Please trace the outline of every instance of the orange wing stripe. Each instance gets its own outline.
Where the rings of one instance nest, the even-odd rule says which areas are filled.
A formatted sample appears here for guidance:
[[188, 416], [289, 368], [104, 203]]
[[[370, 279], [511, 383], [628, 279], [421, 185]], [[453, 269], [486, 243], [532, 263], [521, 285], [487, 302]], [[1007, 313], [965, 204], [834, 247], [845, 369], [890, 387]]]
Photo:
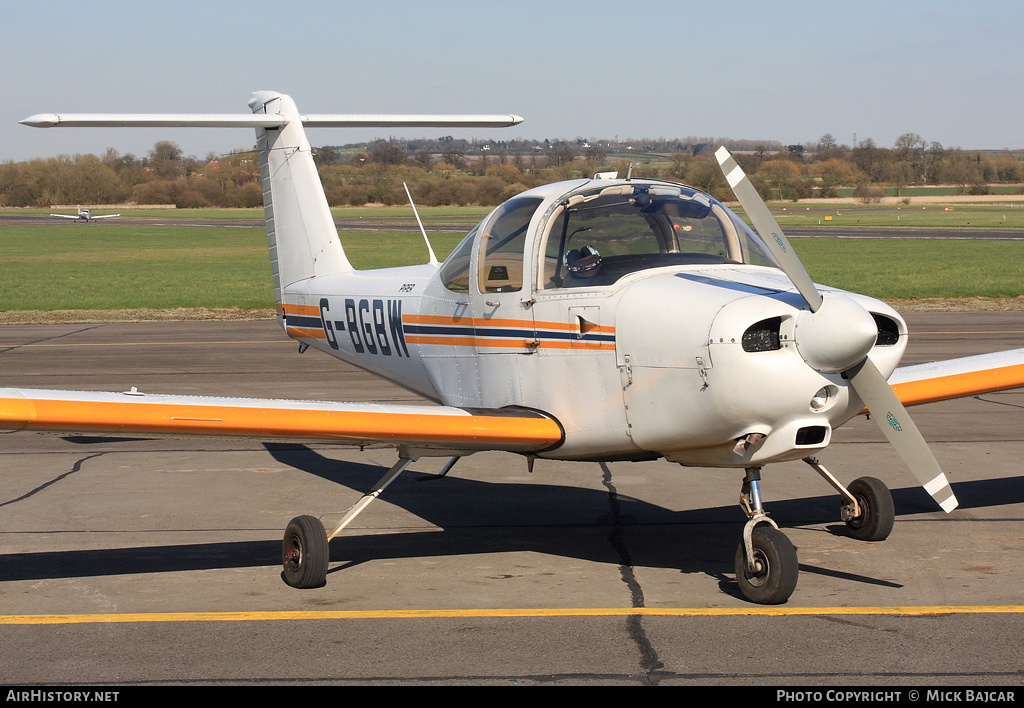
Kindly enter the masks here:
[[893, 384], [892, 388], [903, 405], [915, 405], [1020, 387], [1024, 387], [1024, 364], [973, 372], [955, 374], [917, 381]]
[[558, 443], [563, 438], [560, 426], [551, 419], [508, 416], [425, 414], [387, 412], [341, 411], [200, 405], [10, 398], [0, 398], [0, 427], [71, 431], [182, 433], [236, 436], [317, 438], [337, 440], [464, 444], [475, 446], [520, 447], [538, 449]]

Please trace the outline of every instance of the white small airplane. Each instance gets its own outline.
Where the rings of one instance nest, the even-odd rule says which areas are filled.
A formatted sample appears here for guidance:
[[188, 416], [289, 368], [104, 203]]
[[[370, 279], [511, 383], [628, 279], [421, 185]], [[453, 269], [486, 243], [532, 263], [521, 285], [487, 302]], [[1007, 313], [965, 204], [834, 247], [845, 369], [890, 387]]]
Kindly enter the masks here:
[[80, 221], [88, 222], [101, 219], [113, 218], [121, 216], [121, 214], [97, 215], [93, 215], [90, 209], [82, 209], [80, 205], [77, 208], [77, 216], [71, 215], [51, 213], [49, 216]]
[[36, 115], [22, 122], [32, 126], [247, 126], [256, 130], [278, 322], [304, 352], [309, 346], [379, 375], [437, 402], [436, 406], [375, 405], [160, 395], [0, 389], [0, 426], [14, 429], [224, 435], [395, 445], [399, 459], [383, 478], [328, 531], [318, 516], [298, 516], [287, 525], [282, 550], [283, 580], [301, 589], [325, 584], [330, 542], [414, 460], [427, 456], [450, 457], [440, 476], [460, 457], [482, 450], [503, 450], [534, 458], [601, 461], [666, 459], [681, 465], [741, 470], [741, 506], [748, 518], [735, 557], [736, 580], [746, 599], [772, 605], [789, 599], [799, 578], [796, 550], [761, 505], [760, 483], [764, 464], [803, 459], [842, 495], [841, 516], [856, 539], [886, 539], [894, 524], [894, 503], [884, 483], [868, 476], [843, 485], [817, 461], [836, 428], [867, 409], [920, 483], [946, 513], [958, 505], [949, 483], [904, 406], [1024, 386], [1024, 349], [897, 369], [907, 344], [907, 327], [900, 315], [882, 301], [814, 284], [749, 180], [724, 147], [716, 155], [739, 201], [755, 226], [756, 234], [721, 202], [687, 185], [648, 179], [583, 179], [532, 188], [497, 207], [439, 264], [428, 244], [427, 264], [357, 272], [346, 257], [317, 173], [303, 126], [509, 126], [522, 120], [514, 116], [302, 116], [288, 95], [257, 91], [249, 102], [252, 115]]

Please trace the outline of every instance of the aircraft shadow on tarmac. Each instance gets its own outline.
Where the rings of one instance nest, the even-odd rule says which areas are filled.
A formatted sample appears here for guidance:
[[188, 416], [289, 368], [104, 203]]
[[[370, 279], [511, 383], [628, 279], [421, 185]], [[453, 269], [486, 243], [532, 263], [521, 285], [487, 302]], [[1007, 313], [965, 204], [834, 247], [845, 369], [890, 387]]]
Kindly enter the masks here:
[[[413, 471], [406, 472], [383, 495], [387, 502], [439, 527], [428, 531], [361, 533], [345, 531], [331, 542], [332, 574], [362, 563], [375, 560], [530, 551], [622, 566], [678, 569], [682, 573], [705, 573], [719, 579], [724, 590], [733, 595], [733, 557], [745, 517], [736, 505], [677, 511], [615, 493], [611, 487], [603, 490], [544, 484], [485, 482], [458, 478], [456, 469], [451, 476], [433, 483], [420, 483]], [[0, 582], [272, 566], [280, 565], [281, 540], [234, 541], [107, 549], [56, 551], [0, 555]], [[372, 486], [385, 471], [379, 466], [333, 460], [303, 445], [265, 444], [274, 460], [361, 493]], [[839, 496], [833, 494], [770, 502], [771, 517], [782, 527], [822, 524], [835, 535], [845, 535], [845, 527], [838, 520]], [[962, 509], [991, 507], [1024, 502], [1022, 476], [952, 484]], [[919, 486], [892, 490], [897, 516], [935, 512], [934, 503]], [[864, 583], [900, 587], [886, 581], [801, 563], [800, 570]], [[340, 511], [356, 499], [349, 494], [329, 503]]]

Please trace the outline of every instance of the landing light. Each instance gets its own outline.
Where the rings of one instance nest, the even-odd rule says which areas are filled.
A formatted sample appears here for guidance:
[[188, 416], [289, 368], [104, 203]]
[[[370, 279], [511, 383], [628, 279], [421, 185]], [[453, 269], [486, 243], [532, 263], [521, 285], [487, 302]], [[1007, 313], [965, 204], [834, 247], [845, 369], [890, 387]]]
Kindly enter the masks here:
[[836, 388], [832, 386], [825, 386], [818, 390], [812, 398], [810, 402], [810, 408], [814, 411], [822, 411], [828, 408], [832, 403], [837, 392]]

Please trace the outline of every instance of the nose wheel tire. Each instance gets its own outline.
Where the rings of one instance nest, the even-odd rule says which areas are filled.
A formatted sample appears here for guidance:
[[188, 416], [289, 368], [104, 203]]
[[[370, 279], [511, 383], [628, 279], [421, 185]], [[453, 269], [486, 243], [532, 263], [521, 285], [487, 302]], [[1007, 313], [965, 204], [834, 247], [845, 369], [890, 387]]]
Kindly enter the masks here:
[[284, 535], [282, 553], [283, 566], [282, 577], [287, 584], [295, 588], [306, 589], [325, 586], [329, 559], [329, 545], [325, 528], [318, 518], [310, 516], [300, 516], [293, 519], [289, 524]]
[[735, 558], [735, 570], [738, 584], [742, 593], [748, 600], [760, 604], [780, 604], [786, 602], [795, 589], [799, 572], [796, 551], [792, 544], [786, 536], [772, 526], [760, 525], [752, 529], [751, 536], [754, 568], [749, 568], [743, 541], [739, 544]]
[[848, 490], [857, 501], [860, 511], [859, 515], [846, 521], [851, 537], [867, 541], [881, 541], [888, 537], [894, 526], [894, 505], [891, 494], [885, 484], [876, 478], [863, 477], [855, 480], [848, 486]]

